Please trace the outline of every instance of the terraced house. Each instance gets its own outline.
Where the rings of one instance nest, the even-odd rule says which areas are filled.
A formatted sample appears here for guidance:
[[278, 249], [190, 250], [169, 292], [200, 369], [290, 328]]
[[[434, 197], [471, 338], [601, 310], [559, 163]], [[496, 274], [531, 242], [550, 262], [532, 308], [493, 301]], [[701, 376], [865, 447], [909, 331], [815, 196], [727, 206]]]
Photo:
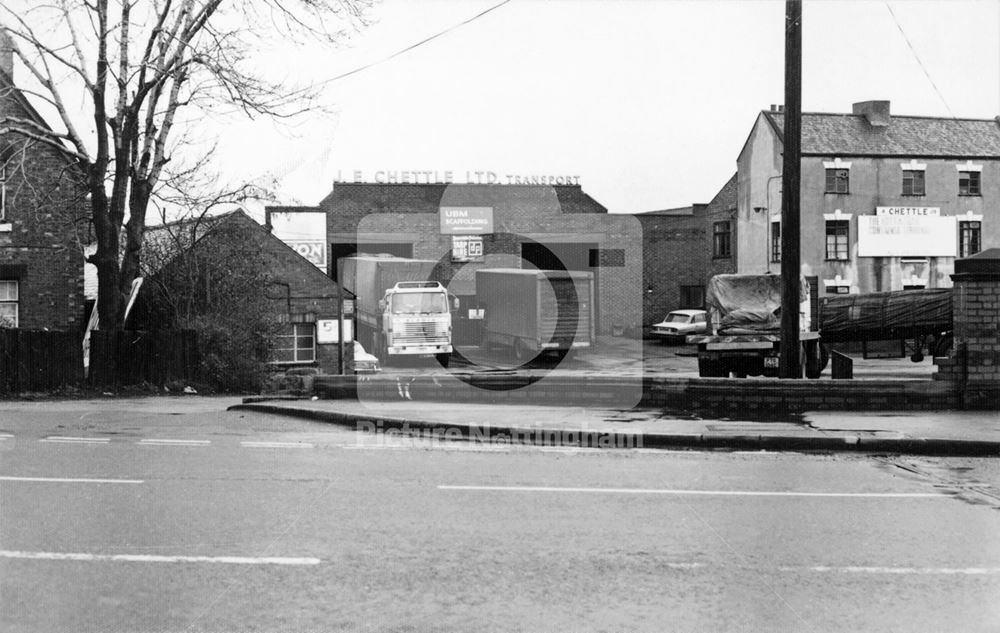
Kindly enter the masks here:
[[89, 222], [84, 175], [79, 166], [45, 143], [5, 130], [12, 121], [27, 122], [40, 128], [48, 128], [47, 124], [14, 83], [13, 53], [6, 35], [0, 31], [0, 327], [35, 329], [69, 330], [81, 327], [84, 316], [83, 278], [84, 258], [82, 244]]
[[[803, 274], [816, 280], [819, 294], [860, 293], [917, 288], [950, 287], [955, 260], [1000, 245], [1000, 119], [985, 120], [892, 115], [889, 101], [868, 101], [854, 104], [851, 114], [802, 113], [801, 205], [801, 250]], [[781, 185], [784, 111], [775, 106], [759, 114], [738, 159], [737, 212], [732, 220], [718, 220], [712, 228], [717, 238], [715, 256], [732, 258], [739, 273], [780, 272]]]

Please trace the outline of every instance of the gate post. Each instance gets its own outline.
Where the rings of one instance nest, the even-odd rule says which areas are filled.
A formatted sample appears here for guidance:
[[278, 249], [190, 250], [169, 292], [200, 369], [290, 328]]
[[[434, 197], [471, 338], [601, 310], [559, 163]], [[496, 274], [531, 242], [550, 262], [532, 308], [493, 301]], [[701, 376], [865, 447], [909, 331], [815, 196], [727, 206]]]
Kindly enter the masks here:
[[934, 359], [938, 369], [935, 379], [952, 381], [959, 392], [963, 409], [1000, 409], [1000, 248], [992, 248], [972, 256], [955, 261], [955, 273], [950, 276], [953, 281], [953, 315], [954, 345], [950, 357]]

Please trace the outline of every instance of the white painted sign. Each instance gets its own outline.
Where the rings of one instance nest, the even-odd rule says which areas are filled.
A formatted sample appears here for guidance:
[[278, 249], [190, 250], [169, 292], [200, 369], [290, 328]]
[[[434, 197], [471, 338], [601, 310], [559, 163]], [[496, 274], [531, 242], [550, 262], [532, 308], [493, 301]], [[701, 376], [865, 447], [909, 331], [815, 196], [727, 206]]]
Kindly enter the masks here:
[[956, 224], [954, 216], [942, 216], [934, 214], [881, 214], [858, 216], [858, 257], [954, 257], [957, 253]]
[[276, 211], [270, 213], [270, 220], [273, 234], [291, 247], [298, 253], [325, 272], [327, 268], [327, 231], [326, 214], [321, 212], [288, 212]]
[[876, 214], [880, 216], [940, 216], [940, 207], [915, 207], [889, 206], [887, 207], [876, 207]]
[[493, 207], [447, 207], [441, 206], [440, 211], [440, 234], [461, 235], [472, 235], [493, 233]]
[[481, 236], [452, 236], [452, 262], [478, 262], [483, 261], [484, 255], [484, 251], [483, 240]]
[[[316, 342], [319, 344], [334, 344], [338, 342], [338, 319], [320, 319], [316, 321], [317, 335]], [[345, 342], [349, 342], [353, 340], [353, 320], [344, 318], [344, 338]]]

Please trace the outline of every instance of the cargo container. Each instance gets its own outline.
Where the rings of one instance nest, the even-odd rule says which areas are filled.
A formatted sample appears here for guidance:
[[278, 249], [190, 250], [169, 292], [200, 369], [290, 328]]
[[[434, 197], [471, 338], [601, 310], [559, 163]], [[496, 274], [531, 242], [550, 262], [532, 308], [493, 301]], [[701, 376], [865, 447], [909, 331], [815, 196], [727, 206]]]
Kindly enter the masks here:
[[553, 354], [560, 359], [572, 350], [591, 347], [594, 340], [594, 275], [588, 272], [499, 268], [476, 270], [476, 297], [480, 307], [484, 310], [483, 345], [487, 348], [501, 346], [511, 351], [516, 361], [525, 362], [544, 352]]

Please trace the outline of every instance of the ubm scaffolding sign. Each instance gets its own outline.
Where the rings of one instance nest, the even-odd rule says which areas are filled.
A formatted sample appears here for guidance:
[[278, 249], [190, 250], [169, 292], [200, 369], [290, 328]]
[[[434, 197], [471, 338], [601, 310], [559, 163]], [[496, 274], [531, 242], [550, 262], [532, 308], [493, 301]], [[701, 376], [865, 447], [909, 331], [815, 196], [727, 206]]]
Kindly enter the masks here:
[[957, 248], [955, 216], [941, 216], [939, 207], [877, 207], [875, 215], [858, 215], [858, 256], [865, 257], [955, 257]]

